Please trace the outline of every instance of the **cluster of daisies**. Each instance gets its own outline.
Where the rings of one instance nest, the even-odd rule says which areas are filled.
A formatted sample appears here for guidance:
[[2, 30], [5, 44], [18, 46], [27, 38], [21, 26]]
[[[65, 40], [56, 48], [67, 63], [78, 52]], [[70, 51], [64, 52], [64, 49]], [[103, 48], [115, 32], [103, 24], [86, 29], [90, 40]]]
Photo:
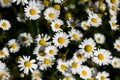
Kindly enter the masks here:
[[[61, 10], [62, 4], [63, 4], [68, 1], [62, 0], [42, 0], [44, 1], [38, 0], [0, 0], [0, 7], [5, 8], [5, 7], [9, 8], [13, 5], [11, 4], [22, 5], [24, 13], [18, 13], [16, 18], [18, 22], [22, 22], [26, 24], [27, 24], [28, 21], [32, 20], [36, 21], [42, 17], [43, 17], [51, 31], [52, 35], [40, 33], [39, 30], [40, 26], [35, 26], [33, 27], [38, 27], [38, 33], [34, 38], [31, 34], [26, 32], [20, 33], [16, 39], [11, 39], [6, 43], [5, 44], [1, 50], [0, 48], [0, 79], [3, 80], [10, 80], [11, 76], [10, 74], [12, 73], [8, 67], [7, 69], [7, 64], [3, 62], [11, 56], [10, 54], [16, 54], [20, 51], [22, 47], [28, 47], [28, 48], [33, 44], [35, 44], [35, 47], [33, 51], [28, 55], [25, 54], [21, 56], [18, 53], [17, 60], [17, 66], [20, 72], [20, 77], [24, 78], [25, 75], [29, 76], [30, 74], [32, 78], [32, 80], [42, 80], [43, 74], [42, 76], [42, 72], [46, 71], [51, 68], [54, 68], [64, 76], [58, 80], [76, 80], [75, 76], [78, 75], [80, 79], [87, 80], [110, 80], [110, 76], [109, 72], [102, 70], [104, 71], [100, 71], [96, 68], [99, 67], [112, 65], [113, 68], [120, 68], [120, 58], [116, 56], [113, 56], [111, 51], [107, 49], [105, 49], [101, 47], [97, 47], [97, 45], [101, 45], [105, 44], [106, 38], [104, 34], [99, 32], [95, 33], [92, 37], [85, 38], [84, 35], [83, 31], [87, 31], [90, 27], [94, 27], [96, 28], [101, 27], [104, 22], [102, 19], [102, 14], [97, 13], [99, 10], [104, 13], [107, 8], [109, 10], [109, 14], [110, 20], [108, 21], [109, 27], [110, 25], [111, 30], [115, 31], [119, 29], [119, 26], [117, 22], [117, 13], [119, 10], [119, 0], [99, 0], [97, 1], [93, 4], [91, 0], [80, 0], [78, 4], [81, 5], [86, 5], [84, 4], [88, 3], [90, 4], [85, 9], [86, 14], [88, 14], [87, 20], [84, 20], [80, 21], [79, 19], [75, 19], [72, 15], [72, 14], [68, 12], [65, 16], [64, 20], [61, 19]], [[7, 20], [0, 17], [0, 27], [3, 31], [10, 30], [10, 28], [12, 28], [11, 22]], [[120, 37], [113, 42], [114, 49], [119, 52], [120, 52]], [[72, 3], [69, 8], [65, 5], [64, 10], [68, 11], [70, 7], [73, 11], [76, 7]], [[69, 54], [73, 54], [72, 55], [68, 60]], [[72, 50], [75, 45], [76, 50]], [[68, 47], [72, 45], [72, 49]], [[35, 55], [35, 58], [31, 57]], [[53, 6], [50, 4], [54, 4]], [[65, 53], [63, 53], [64, 51], [65, 49]], [[68, 29], [67, 31], [65, 30]]]

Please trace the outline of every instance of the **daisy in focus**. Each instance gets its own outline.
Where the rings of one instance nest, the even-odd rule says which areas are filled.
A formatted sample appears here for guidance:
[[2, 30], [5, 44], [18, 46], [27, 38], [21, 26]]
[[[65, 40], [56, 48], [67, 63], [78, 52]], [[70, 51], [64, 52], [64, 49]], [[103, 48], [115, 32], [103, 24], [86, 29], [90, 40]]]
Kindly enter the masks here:
[[0, 49], [0, 59], [3, 58], [4, 59], [9, 56], [9, 52], [7, 48], [8, 47], [4, 47], [1, 51]]
[[22, 70], [27, 76], [29, 73], [29, 69], [30, 71], [31, 72], [33, 73], [33, 70], [37, 69], [37, 64], [35, 64], [36, 60], [34, 59], [30, 60], [30, 56], [23, 56], [23, 58], [22, 58], [17, 62], [19, 63], [18, 68], [19, 66], [21, 72]]
[[1, 19], [0, 22], [0, 28], [2, 28], [4, 30], [9, 30], [11, 27], [11, 25], [9, 21], [4, 19]]
[[120, 58], [114, 57], [113, 58], [111, 62], [112, 67], [113, 65], [113, 68], [120, 68]]
[[118, 38], [118, 40], [117, 38], [113, 44], [115, 49], [119, 52], [120, 52], [120, 38]]
[[105, 36], [104, 35], [100, 33], [96, 33], [95, 35], [94, 33], [94, 39], [96, 42], [96, 43], [100, 44], [104, 44], [105, 42]]
[[118, 29], [119, 25], [117, 25], [117, 20], [115, 19], [111, 19], [109, 22], [109, 23], [111, 27], [111, 29], [116, 31]]
[[98, 72], [96, 76], [96, 79], [99, 80], [109, 80], [111, 79], [107, 77], [109, 77], [109, 73], [105, 72], [107, 71], [101, 71], [103, 72]]

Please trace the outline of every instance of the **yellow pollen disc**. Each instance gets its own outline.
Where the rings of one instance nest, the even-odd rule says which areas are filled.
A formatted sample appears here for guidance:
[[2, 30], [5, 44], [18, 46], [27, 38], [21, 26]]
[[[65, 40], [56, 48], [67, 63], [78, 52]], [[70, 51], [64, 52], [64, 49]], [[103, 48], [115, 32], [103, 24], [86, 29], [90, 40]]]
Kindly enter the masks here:
[[46, 5], [44, 6], [48, 6], [49, 2], [48, 0], [43, 0], [43, 3]]
[[24, 37], [22, 38], [23, 42], [27, 42], [28, 41], [28, 37]]
[[104, 2], [103, 1], [99, 1], [99, 6], [104, 6]]
[[68, 77], [67, 75], [66, 80], [71, 80], [69, 76]]
[[73, 34], [72, 36], [76, 41], [78, 38], [78, 34]]
[[84, 69], [82, 72], [83, 77], [84, 76], [88, 75], [87, 74], [87, 73]]
[[116, 11], [116, 7], [114, 6], [112, 6], [112, 10], [115, 11]]
[[65, 41], [66, 40], [62, 37], [59, 37], [58, 39], [58, 43], [63, 44]]
[[119, 48], [120, 50], [120, 45], [118, 43], [117, 48]]
[[39, 73], [35, 73], [34, 76], [35, 78], [39, 78], [40, 76], [40, 74]]
[[10, 0], [3, 0], [3, 1], [6, 5], [9, 1]]
[[44, 64], [50, 64], [51, 63], [50, 59], [46, 58], [44, 60]]
[[106, 77], [102, 76], [101, 75], [100, 80], [105, 80], [105, 78]]
[[89, 7], [90, 11], [94, 11], [94, 7], [92, 6]]
[[86, 22], [85, 24], [84, 22], [83, 27], [85, 27], [86, 29], [87, 26]]
[[98, 41], [102, 40], [100, 39], [102, 38], [97, 38]]
[[4, 73], [0, 73], [0, 77], [4, 76], [5, 74]]
[[55, 16], [55, 14], [53, 13], [49, 13], [49, 17], [51, 18], [54, 18]]
[[7, 25], [4, 21], [2, 24], [3, 29], [4, 28], [8, 27], [7, 26]]
[[80, 61], [81, 60], [83, 59], [83, 54], [78, 54], [77, 57]]
[[39, 44], [43, 46], [46, 45], [46, 41], [43, 39], [42, 38], [39, 42]]
[[116, 25], [117, 24], [113, 22], [111, 23], [112, 27], [115, 27]]
[[47, 54], [43, 51], [39, 51], [39, 55], [41, 56], [45, 56]]
[[95, 80], [95, 78], [93, 77], [91, 77], [90, 80]]
[[60, 5], [56, 4], [55, 3], [54, 8], [59, 11], [60, 11]]
[[96, 18], [92, 18], [91, 20], [93, 23], [97, 23], [97, 19]]
[[62, 64], [61, 67], [62, 70], [66, 70], [67, 66], [66, 68], [66, 65]]
[[50, 50], [49, 52], [50, 54], [54, 54], [54, 50]]
[[5, 56], [5, 52], [4, 51], [0, 51], [0, 56]]
[[78, 64], [79, 63], [73, 62], [72, 64], [72, 68], [77, 68]]
[[87, 52], [91, 52], [92, 50], [92, 46], [90, 45], [86, 45], [85, 48], [86, 53]]
[[36, 14], [36, 10], [34, 9], [30, 9], [30, 11], [29, 11], [31, 15], [35, 15]]
[[31, 67], [31, 62], [29, 61], [25, 61], [24, 63], [25, 67]]
[[104, 60], [104, 55], [102, 54], [98, 54], [98, 59], [100, 60]]
[[75, 27], [75, 23], [74, 22], [70, 22], [70, 25], [73, 27]]
[[61, 27], [60, 26], [57, 22], [55, 25], [56, 30], [57, 29]]
[[17, 46], [14, 42], [12, 45], [11, 43], [11, 48], [16, 49]]
[[116, 0], [110, 0], [112, 4], [116, 4]]
[[68, 19], [72, 17], [71, 13], [67, 13], [66, 16], [67, 20]]
[[116, 62], [112, 63], [116, 66], [118, 65], [118, 62], [114, 61]]

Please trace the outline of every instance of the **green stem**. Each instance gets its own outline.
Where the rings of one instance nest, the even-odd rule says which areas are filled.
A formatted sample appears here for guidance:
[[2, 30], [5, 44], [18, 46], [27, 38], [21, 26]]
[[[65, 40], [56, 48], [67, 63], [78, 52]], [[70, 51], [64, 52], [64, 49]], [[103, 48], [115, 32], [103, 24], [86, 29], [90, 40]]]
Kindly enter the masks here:
[[36, 21], [37, 30], [37, 34], [41, 33], [40, 32], [39, 29], [39, 20]]

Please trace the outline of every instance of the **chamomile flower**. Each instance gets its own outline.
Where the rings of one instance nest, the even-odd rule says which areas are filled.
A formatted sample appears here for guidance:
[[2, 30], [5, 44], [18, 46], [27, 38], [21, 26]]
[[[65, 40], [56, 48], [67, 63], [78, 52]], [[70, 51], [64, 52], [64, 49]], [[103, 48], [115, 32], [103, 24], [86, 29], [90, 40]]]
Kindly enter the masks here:
[[110, 19], [109, 23], [111, 27], [111, 29], [116, 31], [118, 29], [119, 25], [117, 25], [117, 20], [115, 19]]
[[66, 76], [62, 79], [65, 80], [77, 80], [71, 75], [70, 76]]
[[96, 76], [96, 79], [99, 80], [109, 80], [111, 79], [107, 77], [109, 77], [109, 73], [105, 71], [101, 71], [103, 72], [98, 72]]
[[16, 2], [18, 6], [20, 3], [22, 3], [22, 5], [28, 4], [28, 0], [12, 0], [13, 3]]
[[32, 76], [32, 80], [42, 80], [41, 76], [42, 78], [42, 73], [37, 69], [33, 71]]
[[120, 68], [120, 58], [114, 57], [113, 58], [111, 62], [112, 67], [113, 65], [113, 68]]
[[94, 60], [92, 61], [101, 66], [103, 65], [107, 65], [111, 63], [111, 57], [112, 59], [111, 52], [110, 51], [103, 49], [97, 49], [99, 50], [95, 50], [94, 53], [94, 57], [92, 59]]
[[3, 58], [4, 59], [9, 56], [9, 52], [7, 48], [8, 47], [4, 47], [1, 51], [0, 49], [0, 59]]
[[93, 13], [89, 13], [88, 22], [89, 22], [91, 26], [98, 27], [102, 24], [102, 20], [97, 14], [92, 12]]
[[93, 56], [93, 52], [96, 48], [96, 46], [95, 48], [96, 44], [92, 38], [88, 38], [90, 39], [84, 39], [83, 43], [82, 41], [80, 45], [79, 43], [79, 46], [80, 50], [79, 48], [80, 53], [84, 53], [85, 57], [89, 58]]
[[25, 16], [26, 15], [22, 13], [18, 13], [16, 18], [18, 22], [22, 22], [25, 23], [27, 19]]
[[72, 28], [71, 31], [68, 32], [70, 36], [70, 39], [75, 41], [79, 41], [83, 36], [83, 34], [78, 30]]
[[33, 39], [30, 33], [27, 33], [25, 32], [20, 34], [18, 40], [19, 38], [20, 43], [24, 46], [26, 46], [26, 47], [31, 45], [32, 42], [33, 44]]
[[38, 34], [36, 39], [35, 39], [37, 43], [37, 46], [42, 46], [40, 47], [45, 46], [52, 44], [49, 42], [50, 36], [49, 36], [46, 34]]
[[68, 47], [67, 46], [69, 43], [70, 42], [68, 38], [70, 37], [64, 32], [58, 32], [54, 35], [53, 40], [53, 42], [55, 46], [60, 48], [64, 47]]
[[20, 50], [20, 46], [17, 42], [16, 39], [12, 39], [8, 41], [8, 47], [11, 49], [9, 49], [11, 53], [14, 53], [19, 51]]
[[81, 78], [86, 80], [91, 78], [92, 74], [90, 68], [86, 66], [82, 66], [80, 70], [79, 71], [80, 76]]
[[54, 3], [61, 3], [65, 0], [54, 0]]
[[55, 46], [51, 45], [49, 47], [48, 45], [45, 49], [45, 53], [46, 53], [50, 56], [52, 56], [57, 55], [58, 51], [58, 50]]
[[37, 69], [37, 64], [35, 64], [36, 60], [34, 59], [30, 60], [30, 56], [23, 56], [23, 58], [22, 58], [17, 62], [19, 63], [18, 68], [19, 66], [21, 72], [22, 70], [27, 76], [29, 73], [29, 69], [30, 71], [31, 72], [33, 73], [33, 70]]
[[119, 52], [120, 52], [120, 37], [118, 40], [117, 38], [113, 44], [115, 49]]
[[62, 24], [63, 26], [63, 21], [61, 19], [57, 19], [53, 21], [52, 21], [51, 25], [50, 25], [53, 31], [55, 32], [62, 31], [61, 26]]
[[2, 8], [6, 7], [10, 7], [11, 5], [11, 0], [0, 0], [0, 3], [1, 7], [4, 7]]
[[4, 19], [1, 19], [0, 22], [0, 28], [2, 28], [4, 30], [9, 30], [11, 27], [11, 25], [9, 21]]
[[100, 44], [104, 44], [105, 42], [105, 36], [104, 35], [100, 33], [96, 33], [95, 35], [94, 33], [94, 39], [96, 42], [96, 43]]
[[51, 21], [57, 19], [59, 16], [60, 12], [56, 10], [52, 7], [47, 8], [44, 12], [44, 15], [46, 20], [50, 20]]
[[[40, 13], [41, 11], [39, 10], [39, 8], [35, 5], [36, 3], [33, 1], [33, 3], [29, 3], [29, 5], [26, 6], [24, 9], [26, 17], [28, 17], [30, 20], [37, 20], [40, 17]], [[34, 4], [33, 4], [34, 3]]]
[[107, 5], [114, 5], [118, 6], [119, 4], [119, 0], [107, 0], [105, 1], [109, 4]]
[[90, 26], [89, 22], [87, 21], [82, 21], [81, 24], [81, 28], [84, 30], [88, 30], [88, 29]]
[[67, 23], [68, 27], [74, 28], [80, 26], [80, 23], [78, 19], [74, 20], [76, 19], [71, 18], [67, 20]]

